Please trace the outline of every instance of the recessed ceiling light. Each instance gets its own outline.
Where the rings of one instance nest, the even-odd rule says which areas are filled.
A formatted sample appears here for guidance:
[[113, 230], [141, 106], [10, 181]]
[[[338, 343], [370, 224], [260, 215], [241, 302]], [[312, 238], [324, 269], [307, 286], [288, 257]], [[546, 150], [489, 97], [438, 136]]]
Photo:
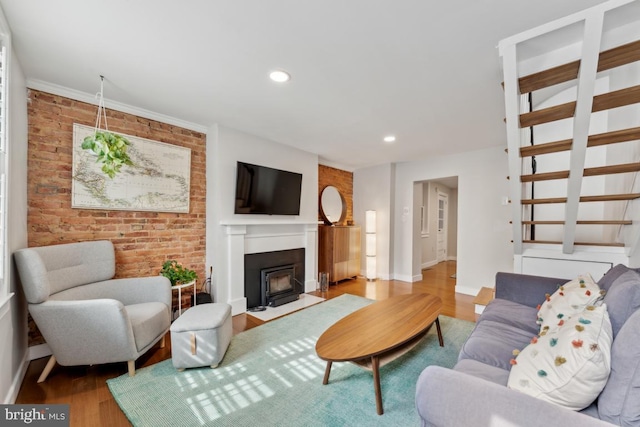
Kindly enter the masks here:
[[396, 141], [396, 137], [392, 135], [387, 135], [389, 136], [385, 136], [383, 140], [385, 141], [383, 142], [391, 143]]
[[291, 78], [290, 74], [285, 71], [281, 70], [275, 70], [270, 73], [269, 76], [272, 80], [279, 83], [283, 83], [289, 81]]

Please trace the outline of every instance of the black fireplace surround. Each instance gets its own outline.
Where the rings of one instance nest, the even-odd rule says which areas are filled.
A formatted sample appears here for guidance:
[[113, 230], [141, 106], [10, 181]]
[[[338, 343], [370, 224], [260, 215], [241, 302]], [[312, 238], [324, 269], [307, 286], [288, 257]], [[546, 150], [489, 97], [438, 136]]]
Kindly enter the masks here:
[[[250, 254], [245, 254], [244, 258], [245, 288], [245, 295], [248, 309], [255, 307], [267, 305], [275, 306], [298, 299], [298, 295], [304, 292], [304, 282], [305, 272], [304, 268], [305, 258], [305, 248]], [[263, 290], [265, 287], [264, 280], [269, 278], [275, 280], [274, 287], [268, 296]], [[293, 274], [292, 289], [288, 289], [288, 284], [281, 280], [287, 275]]]

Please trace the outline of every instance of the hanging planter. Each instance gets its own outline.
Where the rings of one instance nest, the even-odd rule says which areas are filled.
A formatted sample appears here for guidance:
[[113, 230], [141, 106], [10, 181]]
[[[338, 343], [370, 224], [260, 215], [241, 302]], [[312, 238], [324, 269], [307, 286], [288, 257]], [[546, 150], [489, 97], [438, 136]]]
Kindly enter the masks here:
[[[106, 112], [104, 105], [103, 87], [104, 77], [100, 75], [101, 81], [101, 85], [98, 108], [95, 130], [93, 134], [84, 138], [81, 147], [86, 150], [90, 150], [93, 154], [97, 156], [96, 163], [103, 163], [101, 170], [112, 179], [120, 171], [123, 165], [134, 165], [127, 153], [127, 149], [130, 143], [124, 136], [108, 131]], [[104, 130], [101, 129], [101, 123], [104, 115]]]

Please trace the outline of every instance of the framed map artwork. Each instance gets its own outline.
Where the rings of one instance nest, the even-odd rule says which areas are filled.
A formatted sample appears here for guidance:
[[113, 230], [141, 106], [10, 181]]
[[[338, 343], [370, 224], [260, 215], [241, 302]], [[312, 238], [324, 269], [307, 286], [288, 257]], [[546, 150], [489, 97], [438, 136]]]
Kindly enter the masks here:
[[100, 163], [96, 163], [96, 156], [81, 147], [83, 139], [95, 132], [95, 128], [74, 123], [73, 132], [72, 201], [72, 208], [169, 212], [189, 213], [190, 175], [191, 149], [123, 134], [130, 142], [127, 152], [134, 165], [124, 165], [113, 179], [102, 172]]

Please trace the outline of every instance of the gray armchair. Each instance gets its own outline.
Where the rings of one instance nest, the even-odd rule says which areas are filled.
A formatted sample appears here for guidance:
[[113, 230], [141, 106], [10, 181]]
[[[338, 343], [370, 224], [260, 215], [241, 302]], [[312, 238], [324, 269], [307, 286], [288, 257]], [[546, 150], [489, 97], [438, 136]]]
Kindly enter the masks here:
[[62, 366], [89, 365], [127, 361], [129, 374], [135, 375], [135, 360], [159, 341], [164, 347], [164, 338], [170, 326], [171, 296], [171, 285], [168, 279], [162, 276], [135, 278], [115, 279], [115, 252], [111, 241], [93, 241], [23, 249], [14, 252], [14, 257], [31, 315], [51, 349], [52, 355], [37, 382], [43, 382], [57, 362]]

